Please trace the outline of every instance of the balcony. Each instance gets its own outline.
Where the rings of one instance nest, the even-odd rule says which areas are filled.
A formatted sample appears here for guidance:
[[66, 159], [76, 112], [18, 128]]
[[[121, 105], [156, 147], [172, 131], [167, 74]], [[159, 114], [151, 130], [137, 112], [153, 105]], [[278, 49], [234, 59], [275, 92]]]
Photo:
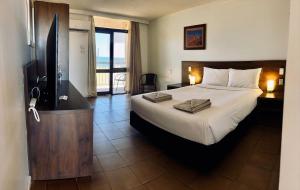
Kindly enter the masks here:
[[[126, 93], [126, 73], [113, 73], [113, 87], [112, 85], [113, 94], [117, 94]], [[109, 92], [110, 82], [110, 73], [97, 73], [97, 92]]]

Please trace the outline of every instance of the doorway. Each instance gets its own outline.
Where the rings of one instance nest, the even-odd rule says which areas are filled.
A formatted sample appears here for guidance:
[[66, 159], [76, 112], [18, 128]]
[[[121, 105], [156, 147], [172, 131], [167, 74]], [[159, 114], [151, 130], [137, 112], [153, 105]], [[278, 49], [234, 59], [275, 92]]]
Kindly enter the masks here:
[[113, 95], [116, 94], [126, 94], [127, 62], [128, 30], [113, 29], [105, 28], [96, 28], [96, 33], [95, 37], [96, 43], [96, 63], [97, 91], [98, 95], [102, 95], [109, 94]]

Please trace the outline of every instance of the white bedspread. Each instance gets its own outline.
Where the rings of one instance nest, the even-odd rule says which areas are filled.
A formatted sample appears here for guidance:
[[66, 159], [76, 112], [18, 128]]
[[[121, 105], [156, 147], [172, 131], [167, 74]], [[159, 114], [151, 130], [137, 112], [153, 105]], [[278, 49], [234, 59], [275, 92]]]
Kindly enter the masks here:
[[[142, 98], [142, 95], [132, 96], [131, 109], [142, 118], [160, 128], [183, 138], [206, 145], [210, 145], [218, 142], [231, 131], [235, 129], [242, 120], [253, 111], [257, 103], [257, 98], [263, 92], [259, 89], [249, 89], [226, 87], [197, 85], [171, 90], [163, 91], [173, 96], [173, 100], [157, 103], [153, 103]], [[194, 114], [187, 113], [174, 109], [173, 105], [190, 99], [210, 99], [212, 104], [210, 108], [207, 109]]]

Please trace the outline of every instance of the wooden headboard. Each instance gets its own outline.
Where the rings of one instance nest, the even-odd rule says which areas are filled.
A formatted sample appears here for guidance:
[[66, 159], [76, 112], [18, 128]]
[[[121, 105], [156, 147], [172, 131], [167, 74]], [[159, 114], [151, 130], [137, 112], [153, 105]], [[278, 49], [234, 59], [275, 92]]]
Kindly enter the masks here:
[[[226, 69], [230, 68], [237, 69], [247, 69], [262, 68], [262, 72], [260, 78], [259, 87], [264, 91], [266, 91], [267, 85], [267, 80], [275, 80], [276, 82], [276, 87], [275, 91], [282, 91], [284, 90], [285, 72], [282, 76], [279, 73], [280, 68], [284, 68], [284, 72], [286, 67], [286, 61], [284, 60], [269, 60], [267, 61], [212, 61], [208, 62], [204, 61], [183, 61], [182, 64], [182, 83], [189, 83], [188, 71], [188, 67], [191, 66], [192, 68], [192, 73], [196, 78], [196, 83], [201, 83], [203, 74], [203, 67], [207, 67], [219, 69]], [[279, 79], [283, 79], [283, 85], [279, 85]]]

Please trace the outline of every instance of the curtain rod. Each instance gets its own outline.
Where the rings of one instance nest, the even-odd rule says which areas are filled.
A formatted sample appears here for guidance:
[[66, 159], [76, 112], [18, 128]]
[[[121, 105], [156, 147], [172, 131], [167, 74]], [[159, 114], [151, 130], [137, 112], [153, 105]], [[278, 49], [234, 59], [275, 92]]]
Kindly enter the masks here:
[[106, 17], [114, 19], [120, 19], [132, 21], [144, 24], [149, 24], [149, 21], [141, 19], [130, 17], [125, 16], [116, 14], [106, 13], [95, 11], [90, 11], [74, 9], [70, 9], [70, 13], [75, 14], [77, 14], [89, 16], [99, 16]]

